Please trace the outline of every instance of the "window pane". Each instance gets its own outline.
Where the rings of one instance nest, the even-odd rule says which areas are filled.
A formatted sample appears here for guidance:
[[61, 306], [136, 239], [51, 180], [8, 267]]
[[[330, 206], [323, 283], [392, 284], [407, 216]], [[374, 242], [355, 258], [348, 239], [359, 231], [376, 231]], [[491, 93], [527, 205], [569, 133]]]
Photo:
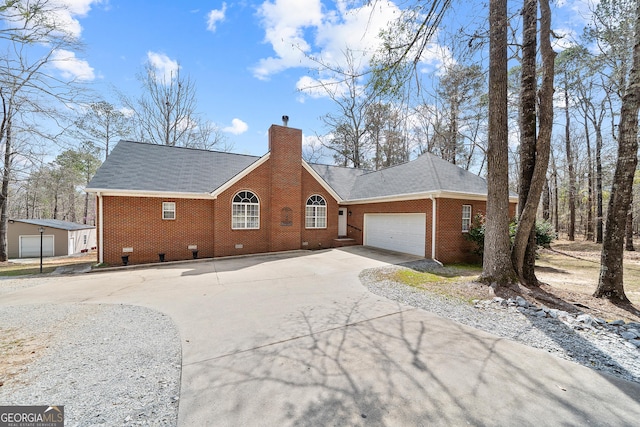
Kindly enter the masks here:
[[249, 191], [240, 191], [234, 196], [232, 204], [232, 228], [237, 229], [259, 229], [259, 201], [256, 195]]
[[325, 228], [326, 226], [326, 206], [318, 206], [316, 209], [316, 218], [317, 216], [316, 226], [319, 228]]
[[162, 202], [162, 210], [163, 208], [162, 217], [164, 219], [175, 219], [175, 202]]
[[471, 205], [463, 205], [462, 208], [462, 231], [469, 231], [471, 223]]

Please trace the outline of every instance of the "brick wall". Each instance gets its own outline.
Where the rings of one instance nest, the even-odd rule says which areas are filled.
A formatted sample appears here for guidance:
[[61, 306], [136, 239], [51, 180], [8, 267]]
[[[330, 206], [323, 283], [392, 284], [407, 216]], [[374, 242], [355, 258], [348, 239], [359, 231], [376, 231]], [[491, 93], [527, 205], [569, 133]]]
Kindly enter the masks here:
[[[123, 197], [103, 196], [104, 222], [104, 262], [110, 265], [121, 265], [122, 248], [133, 248], [133, 252], [128, 255], [130, 264], [157, 262], [159, 258], [158, 253], [165, 253], [166, 261], [192, 258], [192, 252], [188, 249], [188, 245], [197, 245], [200, 257], [212, 257], [214, 252], [214, 220], [213, 216], [214, 200], [200, 200], [146, 197]], [[162, 220], [162, 202], [176, 202], [176, 220]]]
[[[269, 239], [271, 226], [271, 196], [270, 179], [271, 169], [270, 160], [268, 160], [227, 190], [220, 194], [215, 201], [215, 218], [214, 225], [215, 235], [214, 250], [215, 256], [225, 256], [267, 252], [271, 250]], [[241, 190], [249, 190], [258, 197], [260, 204], [260, 228], [256, 230], [232, 230], [232, 199]]]
[[[307, 249], [316, 249], [334, 247], [334, 241], [338, 236], [338, 204], [334, 198], [327, 192], [309, 172], [302, 170], [302, 184], [300, 217], [302, 218], [302, 248]], [[307, 199], [313, 195], [319, 195], [323, 197], [327, 204], [327, 227], [323, 229], [305, 229], [305, 210]], [[308, 245], [303, 245], [305, 241]]]
[[299, 249], [301, 244], [301, 232], [304, 226], [304, 216], [301, 217], [301, 200], [302, 168], [301, 164], [302, 154], [302, 130], [276, 125], [272, 125], [269, 130], [269, 141], [270, 155], [269, 162], [271, 169], [271, 193], [270, 232], [270, 251], [278, 251]]
[[436, 259], [446, 264], [451, 263], [469, 262], [470, 263], [480, 262], [481, 258], [473, 252], [476, 247], [474, 243], [466, 239], [466, 233], [462, 232], [462, 205], [471, 205], [471, 211], [472, 218], [479, 213], [485, 213], [486, 209], [486, 203], [481, 201], [450, 199], [436, 199], [437, 212], [436, 251]]

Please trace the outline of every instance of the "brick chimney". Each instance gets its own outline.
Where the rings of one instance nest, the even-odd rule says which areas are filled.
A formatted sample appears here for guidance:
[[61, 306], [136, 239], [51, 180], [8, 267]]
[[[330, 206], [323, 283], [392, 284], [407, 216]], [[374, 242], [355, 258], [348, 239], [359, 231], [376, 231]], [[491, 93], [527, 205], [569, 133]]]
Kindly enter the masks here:
[[302, 204], [302, 165], [301, 161], [302, 151], [302, 130], [272, 124], [269, 130], [269, 143], [271, 174], [271, 250], [275, 251], [301, 249], [301, 234], [304, 224], [304, 208]]

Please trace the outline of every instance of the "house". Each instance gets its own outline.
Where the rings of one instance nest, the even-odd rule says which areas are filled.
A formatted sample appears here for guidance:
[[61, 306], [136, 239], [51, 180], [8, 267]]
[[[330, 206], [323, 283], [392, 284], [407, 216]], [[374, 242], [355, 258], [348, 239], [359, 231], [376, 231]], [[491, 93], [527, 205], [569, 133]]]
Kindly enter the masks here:
[[[112, 265], [121, 264], [125, 255], [130, 263], [147, 263], [162, 260], [181, 260], [196, 257], [217, 257], [278, 251], [337, 247], [349, 242], [432, 258], [447, 263], [472, 260], [474, 245], [464, 238], [474, 215], [485, 210], [487, 189], [485, 180], [430, 154], [425, 154], [410, 162], [378, 171], [371, 171], [307, 163], [302, 158], [302, 130], [274, 124], [269, 130], [269, 151], [262, 157], [124, 141], [120, 141], [85, 190], [97, 196], [98, 222], [98, 261]], [[510, 211], [504, 214], [514, 216], [517, 199], [513, 197]]]
[[94, 226], [52, 219], [10, 219], [8, 223], [7, 236], [8, 254], [9, 258], [28, 258], [40, 256], [41, 235], [40, 231], [42, 228], [42, 256], [60, 256], [71, 255], [89, 251], [97, 246], [96, 237], [96, 227]]

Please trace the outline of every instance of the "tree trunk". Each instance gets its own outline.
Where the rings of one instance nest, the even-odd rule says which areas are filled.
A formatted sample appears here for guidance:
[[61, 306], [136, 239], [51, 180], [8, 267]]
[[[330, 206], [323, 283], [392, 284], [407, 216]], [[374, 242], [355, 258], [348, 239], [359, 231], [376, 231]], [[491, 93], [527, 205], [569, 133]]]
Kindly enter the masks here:
[[494, 286], [507, 286], [515, 284], [515, 275], [510, 258], [509, 218], [508, 165], [507, 65], [507, 0], [490, 0], [490, 59], [489, 82], [489, 131], [487, 157], [488, 170], [487, 181], [488, 193], [487, 198], [483, 268], [481, 280]]
[[85, 192], [85, 196], [83, 214], [83, 224], [87, 224], [88, 211], [89, 199], [89, 193]]
[[546, 178], [545, 183], [543, 188], [542, 201], [542, 206], [543, 206], [542, 210], [543, 220], [545, 221], [549, 221], [550, 219], [550, 191], [549, 182]]
[[[537, 0], [525, 0], [522, 11], [523, 23], [523, 36], [521, 72], [520, 111], [519, 125], [520, 129], [520, 169], [518, 214], [521, 219], [529, 196], [537, 158], [536, 148], [537, 136], [537, 120], [536, 103], [537, 81], [536, 71], [537, 35]], [[536, 246], [535, 233], [530, 232], [523, 259], [517, 259], [515, 248], [519, 245], [524, 245], [526, 242], [514, 241], [514, 251], [512, 255], [515, 270], [521, 282], [528, 286], [538, 286], [538, 281], [534, 271]], [[518, 227], [523, 226], [520, 221]]]
[[603, 185], [602, 162], [601, 163], [603, 139], [601, 127], [597, 125], [596, 130], [596, 228], [595, 239], [596, 243], [603, 243]]
[[559, 207], [558, 184], [558, 177], [557, 168], [554, 155], [551, 152], [552, 179], [553, 178], [553, 208], [554, 230], [557, 238], [559, 234]]
[[640, 109], [640, 1], [636, 5], [633, 63], [629, 76], [625, 93], [623, 97], [620, 118], [618, 148], [618, 155], [606, 221], [606, 232], [604, 238], [601, 257], [601, 267], [598, 286], [594, 294], [597, 297], [605, 297], [616, 301], [629, 302], [624, 290], [623, 275], [623, 246], [624, 234], [628, 211], [631, 205], [633, 181], [637, 164], [638, 136], [638, 113]]
[[[626, 220], [625, 233], [626, 231], [625, 238], [625, 251], [635, 251], [633, 240], [633, 199], [630, 204], [629, 209]], [[633, 193], [630, 197], [633, 198]]]
[[569, 241], [575, 241], [575, 221], [576, 211], [575, 207], [576, 191], [576, 181], [574, 163], [572, 152], [570, 134], [570, 123], [569, 100], [568, 78], [565, 73], [564, 91], [565, 105], [565, 119], [566, 123], [565, 128], [565, 142], [569, 181], [569, 196], [568, 200], [569, 204], [569, 221], [567, 229], [568, 237]]
[[5, 140], [4, 149], [4, 163], [2, 179], [2, 184], [0, 192], [0, 261], [4, 262], [8, 260], [7, 236], [8, 224], [8, 202], [9, 184], [11, 168], [11, 156], [12, 146], [11, 111], [6, 116], [7, 118], [3, 124], [4, 128], [4, 136]]
[[591, 147], [591, 143], [589, 135], [587, 118], [585, 116], [584, 126], [585, 124], [585, 132], [587, 151], [587, 174], [588, 188], [587, 211], [587, 223], [585, 239], [592, 242], [594, 233], [593, 214], [593, 173]]
[[[537, 286], [538, 282], [533, 271], [535, 260], [535, 224], [537, 211], [548, 168], [553, 122], [553, 89], [555, 54], [551, 46], [551, 13], [548, 0], [540, 0], [540, 50], [543, 63], [543, 69], [542, 82], [539, 94], [539, 135], [534, 140], [531, 148], [533, 152], [533, 165], [529, 164], [523, 169], [521, 181], [526, 181], [525, 170], [529, 169], [531, 176], [527, 192], [521, 212], [512, 251], [512, 261], [520, 282], [528, 286]], [[525, 31], [532, 25], [535, 32], [536, 23], [535, 0], [525, 0], [525, 9], [529, 8], [528, 4], [533, 3], [533, 10], [530, 17], [525, 16], [529, 13], [524, 12]], [[532, 52], [527, 52], [532, 56], [533, 68], [531, 78], [535, 79], [535, 47]], [[524, 59], [526, 55], [523, 49], [523, 91], [524, 89]], [[525, 43], [528, 38], [525, 34]], [[525, 24], [529, 20], [529, 25]]]

